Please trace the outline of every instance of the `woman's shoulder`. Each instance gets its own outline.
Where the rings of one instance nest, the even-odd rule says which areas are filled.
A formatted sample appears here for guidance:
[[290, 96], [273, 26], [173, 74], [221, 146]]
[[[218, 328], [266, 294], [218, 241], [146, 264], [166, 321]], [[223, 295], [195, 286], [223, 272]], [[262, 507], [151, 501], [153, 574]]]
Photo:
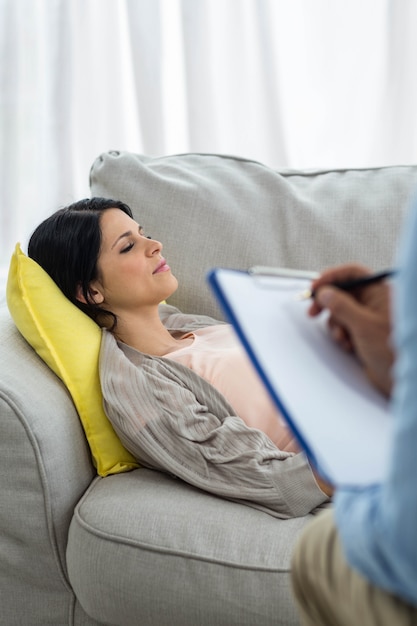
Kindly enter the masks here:
[[135, 365], [140, 365], [145, 361], [154, 358], [118, 340], [111, 331], [102, 328], [102, 338], [100, 354], [100, 367], [111, 366], [123, 367], [131, 363]]
[[211, 384], [188, 367], [179, 362], [162, 357], [147, 355], [117, 340], [111, 332], [103, 329], [99, 368], [102, 387], [108, 383], [115, 384], [118, 380], [123, 387], [127, 379], [134, 379], [136, 384], [141, 386], [142, 392], [151, 396], [154, 392], [163, 388], [167, 383], [172, 392], [173, 387], [187, 389], [196, 393], [205, 399], [206, 403], [210, 403], [213, 396], [219, 396], [216, 401], [230, 411], [230, 407], [222, 395], [213, 388]]
[[224, 322], [206, 315], [190, 313], [184, 313], [174, 306], [166, 304], [159, 304], [159, 312], [160, 318], [165, 327], [170, 331], [189, 332], [202, 328], [211, 326], [224, 324]]

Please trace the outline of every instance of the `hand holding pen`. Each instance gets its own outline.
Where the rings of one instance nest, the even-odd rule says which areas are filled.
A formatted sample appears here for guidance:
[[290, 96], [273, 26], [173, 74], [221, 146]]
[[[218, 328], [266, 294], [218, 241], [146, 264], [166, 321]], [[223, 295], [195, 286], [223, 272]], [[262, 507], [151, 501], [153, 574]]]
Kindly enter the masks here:
[[[385, 270], [371, 274], [369, 273], [353, 278], [349, 278], [345, 280], [338, 280], [332, 283], [332, 286], [345, 291], [353, 291], [358, 290], [391, 278], [396, 274], [395, 270]], [[312, 288], [301, 294], [301, 299], [313, 298], [314, 300], [316, 294], [317, 288]], [[319, 283], [321, 281], [316, 279], [315, 283]], [[357, 271], [361, 271], [359, 267]]]
[[326, 309], [329, 314], [328, 324], [332, 337], [343, 349], [355, 353], [363, 365], [367, 375], [374, 385], [385, 395], [389, 395], [391, 390], [391, 369], [394, 358], [394, 354], [391, 342], [391, 311], [389, 278], [392, 272], [380, 274], [376, 277], [369, 269], [360, 265], [351, 264], [328, 269], [311, 283], [312, 303], [309, 309], [309, 314], [314, 317]]

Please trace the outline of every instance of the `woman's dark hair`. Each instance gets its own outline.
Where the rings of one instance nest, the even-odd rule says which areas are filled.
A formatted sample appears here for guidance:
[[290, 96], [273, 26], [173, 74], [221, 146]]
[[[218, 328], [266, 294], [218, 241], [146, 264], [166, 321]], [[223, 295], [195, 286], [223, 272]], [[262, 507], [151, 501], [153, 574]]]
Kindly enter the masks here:
[[[67, 298], [101, 326], [105, 317], [111, 317], [113, 321], [112, 328], [116, 325], [116, 317], [113, 313], [102, 308], [93, 301], [89, 288], [90, 282], [97, 278], [97, 262], [100, 250], [102, 237], [100, 224], [101, 216], [105, 210], [116, 208], [121, 210], [129, 216], [133, 217], [131, 209], [121, 201], [101, 198], [92, 198], [79, 201], [57, 211], [38, 226], [31, 236], [28, 247], [28, 255], [42, 267], [55, 282]], [[77, 291], [80, 286], [86, 303], [77, 300]]]

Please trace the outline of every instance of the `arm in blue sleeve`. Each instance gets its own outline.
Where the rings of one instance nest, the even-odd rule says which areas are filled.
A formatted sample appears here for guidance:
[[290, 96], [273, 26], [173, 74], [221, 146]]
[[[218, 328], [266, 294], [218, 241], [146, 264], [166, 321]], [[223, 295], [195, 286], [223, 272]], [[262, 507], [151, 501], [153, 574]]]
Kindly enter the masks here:
[[396, 286], [394, 312], [395, 326], [394, 335], [398, 357], [395, 369], [395, 384], [392, 405], [393, 417], [395, 421], [392, 453], [387, 462], [387, 479], [382, 485], [356, 490], [339, 490], [335, 496], [335, 515], [348, 562], [374, 584], [395, 594], [417, 606], [417, 197], [403, 238], [398, 282]]

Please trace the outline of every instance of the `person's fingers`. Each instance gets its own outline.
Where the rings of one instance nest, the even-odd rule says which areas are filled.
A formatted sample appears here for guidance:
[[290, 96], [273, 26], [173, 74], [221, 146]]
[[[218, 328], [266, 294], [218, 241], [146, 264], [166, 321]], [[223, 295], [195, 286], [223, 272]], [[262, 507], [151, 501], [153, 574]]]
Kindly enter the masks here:
[[[312, 282], [310, 288], [312, 293], [317, 293], [318, 290], [326, 286], [337, 286], [337, 283], [341, 283], [345, 281], [354, 279], [369, 275], [370, 271], [367, 267], [357, 264], [347, 264], [326, 270], [316, 279]], [[308, 310], [308, 314], [313, 317], [319, 315], [325, 307], [321, 306], [320, 302], [315, 296]]]
[[357, 264], [347, 264], [323, 271], [323, 273], [310, 284], [313, 291], [325, 285], [335, 285], [338, 283], [363, 277], [371, 274], [370, 268]]
[[330, 317], [328, 321], [328, 326], [330, 334], [335, 342], [337, 342], [342, 349], [350, 353], [353, 349], [352, 343], [349, 335], [345, 328], [340, 325], [334, 318]]
[[323, 309], [327, 309], [330, 313], [334, 321], [349, 330], [360, 327], [363, 322], [365, 309], [363, 305], [353, 298], [349, 293], [341, 291], [336, 288], [325, 286], [318, 290], [316, 296], [317, 305]]

